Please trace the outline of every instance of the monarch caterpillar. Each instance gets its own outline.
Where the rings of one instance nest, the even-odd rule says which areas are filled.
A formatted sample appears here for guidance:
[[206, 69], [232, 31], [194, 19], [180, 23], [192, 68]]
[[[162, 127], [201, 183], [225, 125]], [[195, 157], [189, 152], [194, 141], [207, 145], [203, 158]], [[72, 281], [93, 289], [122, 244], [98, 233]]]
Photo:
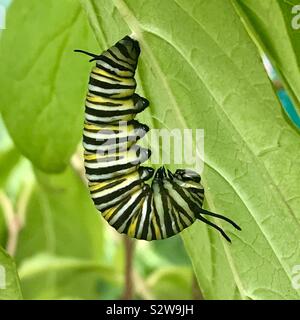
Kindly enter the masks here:
[[[189, 226], [195, 221], [199, 220], [215, 228], [230, 242], [228, 235], [217, 225], [206, 219], [205, 215], [212, 216], [226, 221], [240, 231], [240, 227], [231, 220], [223, 216], [203, 209], [204, 189], [200, 181], [202, 177], [192, 170], [179, 169], [174, 173], [162, 167], [155, 172], [151, 167], [139, 166], [151, 156], [151, 151], [136, 145], [137, 140], [143, 137], [150, 129], [134, 119], [136, 115], [144, 110], [149, 104], [148, 100], [135, 93], [136, 83], [134, 76], [137, 65], [140, 49], [138, 41], [130, 37], [126, 36], [109, 49], [98, 55], [81, 50], [74, 50], [88, 55], [92, 57], [91, 61], [97, 61], [90, 75], [85, 107], [85, 121], [83, 135], [84, 157], [86, 176], [88, 180], [91, 197], [96, 207], [108, 222], [112, 226], [120, 233], [124, 233], [133, 238], [148, 240], [164, 239], [173, 236]], [[153, 177], [151, 187], [145, 182]]]

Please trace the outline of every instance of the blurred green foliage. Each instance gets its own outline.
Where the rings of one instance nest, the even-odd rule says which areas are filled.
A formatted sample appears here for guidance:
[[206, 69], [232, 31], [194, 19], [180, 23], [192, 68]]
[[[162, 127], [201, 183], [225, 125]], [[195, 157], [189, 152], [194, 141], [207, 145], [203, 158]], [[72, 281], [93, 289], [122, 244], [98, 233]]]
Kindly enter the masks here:
[[[83, 118], [83, 103], [90, 67], [86, 60], [72, 52], [76, 48], [99, 52], [133, 31], [141, 43], [142, 53], [137, 74], [138, 90], [151, 101], [150, 107], [139, 116], [140, 121], [157, 128], [205, 128], [205, 166], [203, 183], [207, 191], [207, 206], [213, 211], [224, 212], [242, 226], [243, 231], [236, 235], [229, 226], [223, 226], [233, 239], [233, 245], [229, 247], [216, 233], [199, 222], [183, 232], [184, 246], [180, 236], [157, 242], [134, 241], [133, 282], [135, 299], [189, 299], [198, 297], [194, 272], [205, 299], [298, 299], [300, 293], [291, 286], [293, 265], [300, 263], [299, 162], [299, 135], [285, 119], [276, 96], [264, 70], [253, 39], [269, 48], [273, 48], [274, 35], [250, 13], [256, 8], [263, 17], [267, 8], [248, 1], [188, 0], [145, 1], [127, 0], [44, 0], [14, 0], [8, 10], [7, 27], [0, 35], [0, 84], [1, 88], [0, 109], [5, 125], [0, 121], [0, 244], [14, 257], [19, 277], [12, 259], [1, 249], [0, 262], [7, 270], [8, 288], [0, 291], [0, 299], [41, 299], [117, 299], [123, 296], [125, 283], [124, 278], [126, 264], [124, 238], [107, 225], [93, 206], [84, 182], [80, 144]], [[293, 74], [285, 77], [286, 84], [298, 98], [299, 74], [294, 69], [298, 68], [299, 46], [294, 44], [298, 35], [289, 38], [289, 46], [281, 45], [272, 52], [272, 58], [281, 62], [283, 76], [289, 69], [283, 58], [287, 51], [293, 63]], [[281, 23], [280, 31], [287, 27], [289, 7], [279, 5], [273, 13]]]
[[[17, 249], [14, 257], [18, 267], [23, 295], [24, 299], [117, 299], [122, 296], [124, 284], [124, 253], [123, 236], [119, 235], [103, 221], [91, 201], [87, 189], [78, 173], [70, 165], [62, 174], [48, 174], [33, 168], [23, 156], [18, 155], [17, 161], [11, 162], [9, 158], [5, 163], [5, 176], [1, 174], [2, 191], [8, 194], [13, 206], [17, 208], [23, 188], [31, 188], [30, 196], [26, 202], [26, 222], [19, 234]], [[136, 255], [134, 263], [135, 276], [138, 282], [135, 297], [140, 299], [151, 298], [163, 298], [160, 291], [165, 290], [171, 299], [178, 292], [177, 298], [192, 298], [192, 284], [191, 280], [192, 270], [180, 237], [176, 237], [163, 242], [153, 243], [136, 242]], [[8, 234], [3, 212], [1, 210], [0, 221], [0, 240], [3, 247], [7, 246]], [[7, 291], [0, 291], [0, 297], [9, 299], [20, 298], [20, 292], [14, 289], [12, 293]], [[1, 151], [0, 158], [4, 159], [12, 151], [12, 142], [8, 142], [6, 147]], [[5, 253], [0, 258], [1, 264], [11, 261]], [[7, 136], [2, 123], [1, 128], [1, 137]], [[176, 255], [172, 254], [176, 247]], [[189, 277], [185, 278], [188, 273]]]
[[3, 299], [9, 300], [22, 299], [22, 295], [17, 272], [15, 265], [15, 264], [10, 256], [0, 247], [0, 263], [1, 261], [0, 268], [0, 298]]
[[299, 117], [300, 113], [300, 79], [299, 75], [300, 57], [300, 31], [293, 28], [292, 21], [296, 14], [292, 10], [293, 7], [300, 4], [298, 0], [283, 0], [279, 1], [267, 0], [262, 1], [250, 0], [233, 0], [241, 16], [247, 21], [247, 25], [251, 28], [252, 34], [261, 50], [266, 53], [276, 67], [276, 71], [280, 73], [280, 79], [284, 82], [284, 86], [292, 99], [293, 103], [297, 110]]

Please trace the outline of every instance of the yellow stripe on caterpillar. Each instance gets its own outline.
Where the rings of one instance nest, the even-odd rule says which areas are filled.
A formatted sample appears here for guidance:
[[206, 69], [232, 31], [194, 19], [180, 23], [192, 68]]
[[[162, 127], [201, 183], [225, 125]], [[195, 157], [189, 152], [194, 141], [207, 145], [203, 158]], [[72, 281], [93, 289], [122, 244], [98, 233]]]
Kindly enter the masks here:
[[134, 219], [134, 221], [132, 221], [129, 228], [127, 234], [129, 235], [127, 236], [134, 237], [136, 230], [137, 223], [138, 219], [137, 215]]
[[121, 82], [124, 80], [124, 79], [115, 75], [113, 75], [110, 73], [97, 67], [95, 67], [92, 69], [92, 73], [93, 72], [102, 76], [112, 78]]

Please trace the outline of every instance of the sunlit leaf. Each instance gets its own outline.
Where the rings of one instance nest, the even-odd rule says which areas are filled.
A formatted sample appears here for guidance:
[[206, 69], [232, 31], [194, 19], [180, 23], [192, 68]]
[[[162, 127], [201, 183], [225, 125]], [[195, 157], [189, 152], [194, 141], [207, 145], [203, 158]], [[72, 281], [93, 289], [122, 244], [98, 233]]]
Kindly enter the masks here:
[[22, 295], [20, 286], [19, 279], [13, 259], [0, 247], [0, 300], [17, 300], [22, 299]]
[[7, 150], [2, 152], [0, 152], [0, 165], [1, 169], [0, 174], [0, 188], [3, 188], [6, 182], [8, 177], [10, 174], [12, 170], [16, 165], [20, 159], [20, 154], [16, 148], [12, 147]]
[[[26, 212], [26, 223], [20, 234], [20, 236], [16, 258], [18, 265], [33, 256], [42, 252], [47, 253], [53, 256], [66, 257], [72, 257], [75, 259], [85, 259], [88, 261], [92, 261], [112, 263], [106, 255], [106, 252], [103, 229], [103, 222], [100, 218], [99, 214], [93, 205], [86, 188], [77, 173], [70, 168], [62, 174], [45, 174], [40, 171], [35, 171], [38, 179], [38, 184], [33, 193]], [[63, 281], [58, 277], [59, 272], [53, 272], [41, 274], [41, 271], [31, 282], [26, 280], [26, 287], [24, 287], [24, 296], [27, 298], [38, 297], [35, 295], [43, 295], [47, 296], [43, 289], [43, 282], [48, 281], [48, 295], [51, 291], [52, 296], [69, 295], [73, 293], [67, 285], [73, 285], [73, 290], [77, 287], [77, 292], [84, 281], [87, 292], [82, 289], [82, 293], [87, 299], [92, 293], [95, 279], [91, 277], [85, 280], [79, 281], [80, 277], [76, 277], [72, 278], [72, 272], [70, 271], [67, 276], [62, 277], [66, 284], [60, 288], [59, 284]], [[101, 278], [97, 272], [96, 277]]]
[[299, 293], [292, 286], [292, 267], [300, 261], [299, 243], [300, 239], [299, 189], [300, 141], [298, 135], [284, 118], [279, 103], [264, 69], [256, 47], [250, 38], [233, 6], [230, 1], [158, 1], [109, 0], [103, 1], [82, 1], [100, 45], [103, 49], [113, 44], [125, 35], [134, 32], [140, 43], [142, 51], [138, 74], [144, 95], [150, 100], [150, 107], [142, 117], [144, 121], [157, 127], [178, 128], [205, 128], [205, 166], [202, 180], [205, 187], [208, 206], [213, 211], [224, 213], [239, 223], [244, 231], [236, 231], [226, 224], [221, 224], [234, 241], [230, 247], [217, 233], [198, 222], [183, 234], [184, 240], [205, 298], [216, 299], [299, 299]]
[[300, 20], [299, 17], [299, 10], [296, 10], [296, 5], [300, 5], [298, 0], [266, 0], [262, 1], [250, 0], [232, 0], [238, 11], [244, 19], [249, 28], [261, 49], [267, 54], [274, 64], [275, 67], [280, 74], [284, 84], [289, 93], [298, 112], [298, 116], [300, 116], [300, 31], [298, 26]]
[[9, 8], [7, 15], [7, 26], [2, 34], [0, 44], [0, 84], [2, 93], [0, 97], [0, 109], [9, 132], [20, 151], [38, 167], [45, 171], [54, 172], [63, 170], [68, 162], [80, 139], [83, 117], [83, 104], [89, 67], [73, 50], [77, 48], [94, 48], [95, 42], [88, 26], [86, 18], [77, 1], [33, 0], [28, 0], [25, 5], [23, 0], [15, 0]]
[[190, 268], [184, 267], [165, 267], [159, 269], [151, 274], [151, 276], [147, 279], [146, 284], [149, 288], [156, 299], [192, 299], [192, 273]]

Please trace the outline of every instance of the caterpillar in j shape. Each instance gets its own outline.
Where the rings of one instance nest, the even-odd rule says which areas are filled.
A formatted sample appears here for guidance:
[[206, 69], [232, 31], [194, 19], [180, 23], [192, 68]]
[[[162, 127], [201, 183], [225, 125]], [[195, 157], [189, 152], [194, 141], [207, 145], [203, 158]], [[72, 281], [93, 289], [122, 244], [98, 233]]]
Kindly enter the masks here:
[[[85, 105], [85, 119], [83, 136], [84, 160], [86, 175], [92, 200], [106, 221], [120, 233], [124, 233], [131, 237], [148, 241], [167, 238], [177, 234], [198, 220], [203, 222], [215, 228], [230, 242], [230, 238], [220, 227], [205, 218], [207, 215], [227, 221], [236, 229], [241, 230], [239, 226], [227, 217], [203, 209], [204, 193], [200, 175], [191, 170], [179, 169], [174, 173], [162, 167], [156, 171], [150, 167], [140, 166], [151, 156], [151, 150], [137, 146], [136, 142], [149, 131], [149, 127], [134, 120], [135, 116], [149, 106], [148, 100], [135, 93], [136, 81], [134, 77], [140, 52], [140, 47], [138, 41], [127, 35], [110, 48], [98, 55], [81, 50], [74, 50], [89, 55], [96, 64], [91, 71]], [[153, 177], [151, 186], [145, 182]]]

